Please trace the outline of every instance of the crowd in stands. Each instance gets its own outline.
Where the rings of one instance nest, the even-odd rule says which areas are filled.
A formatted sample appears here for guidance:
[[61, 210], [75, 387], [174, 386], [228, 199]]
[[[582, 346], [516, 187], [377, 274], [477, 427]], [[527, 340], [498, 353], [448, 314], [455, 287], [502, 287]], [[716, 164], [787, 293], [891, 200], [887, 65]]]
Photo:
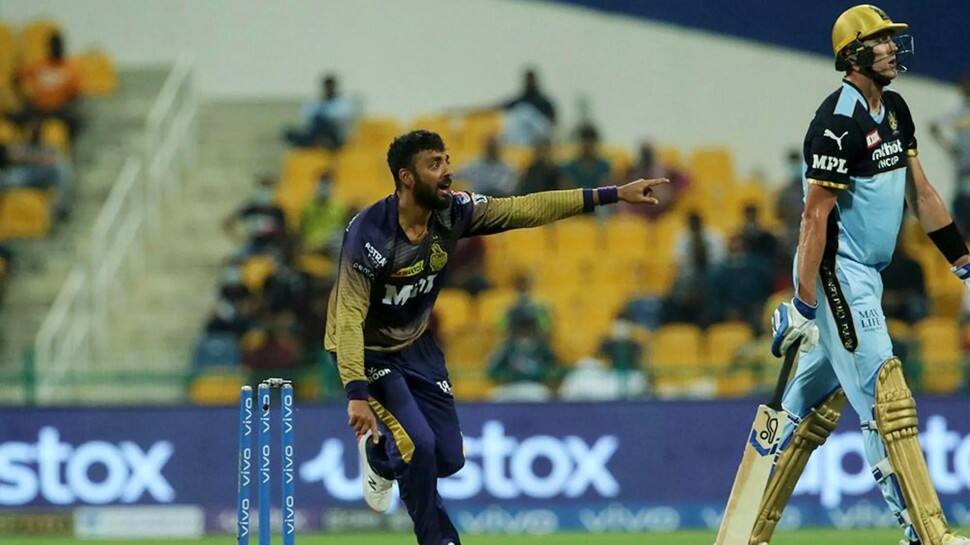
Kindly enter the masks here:
[[[499, 400], [608, 399], [678, 396], [748, 395], [774, 383], [779, 363], [769, 355], [768, 316], [780, 300], [791, 297], [791, 263], [798, 236], [802, 195], [800, 150], [792, 150], [785, 158], [786, 179], [773, 184], [737, 176], [727, 148], [702, 148], [685, 154], [673, 147], [643, 141], [633, 151], [603, 143], [596, 124], [585, 120], [570, 131], [558, 125], [554, 103], [539, 87], [537, 74], [529, 69], [522, 94], [491, 107], [418, 118], [409, 127], [439, 131], [450, 151], [457, 188], [495, 196], [513, 196], [548, 190], [600, 186], [641, 178], [667, 177], [671, 182], [658, 188], [661, 206], [601, 208], [596, 213], [545, 227], [463, 240], [449, 260], [449, 272], [430, 326], [444, 348], [458, 398]], [[196, 349], [196, 367], [242, 364], [251, 374], [293, 376], [306, 396], [340, 399], [343, 395], [333, 365], [320, 343], [343, 227], [352, 214], [393, 191], [383, 160], [389, 140], [409, 128], [392, 119], [363, 117], [339, 94], [335, 75], [325, 76], [321, 98], [304, 109], [304, 126], [283, 132], [290, 145], [280, 177], [261, 179], [253, 196], [226, 224], [246, 223], [248, 237], [238, 253], [229, 259], [219, 299]], [[962, 287], [914, 224], [904, 225], [896, 259], [885, 271], [885, 318], [916, 389], [942, 393], [967, 388], [963, 346], [970, 343], [970, 329], [960, 328]]]
[[83, 96], [109, 94], [117, 85], [117, 77], [107, 57], [97, 52], [68, 56], [64, 34], [57, 22], [35, 21], [19, 29], [0, 23], [0, 290], [16, 261], [9, 241], [42, 237], [55, 225], [68, 219], [75, 190], [72, 145], [84, 127], [80, 105]]

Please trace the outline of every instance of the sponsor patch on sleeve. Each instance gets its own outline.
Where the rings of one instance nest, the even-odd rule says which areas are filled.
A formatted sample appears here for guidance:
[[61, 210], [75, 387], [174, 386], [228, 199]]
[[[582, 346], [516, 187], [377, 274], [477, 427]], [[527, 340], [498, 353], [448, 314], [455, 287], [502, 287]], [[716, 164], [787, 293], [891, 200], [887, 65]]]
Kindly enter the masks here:
[[373, 281], [375, 277], [373, 269], [364, 264], [360, 262], [355, 260], [352, 265], [353, 269], [363, 274]]

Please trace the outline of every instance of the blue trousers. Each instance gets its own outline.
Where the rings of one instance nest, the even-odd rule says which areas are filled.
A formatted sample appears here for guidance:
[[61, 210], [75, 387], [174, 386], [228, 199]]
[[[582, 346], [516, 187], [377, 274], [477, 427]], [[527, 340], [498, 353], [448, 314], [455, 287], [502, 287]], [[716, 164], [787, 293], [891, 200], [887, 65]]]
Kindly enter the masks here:
[[[873, 421], [876, 380], [883, 363], [893, 357], [892, 346], [881, 304], [883, 286], [879, 270], [844, 258], [837, 258], [823, 265], [816, 292], [818, 304], [817, 321], [820, 337], [819, 343], [812, 351], [801, 353], [796, 371], [785, 393], [782, 405], [791, 418], [782, 436], [782, 445], [787, 446], [796, 423], [838, 388], [843, 389], [849, 403], [859, 416], [862, 426], [866, 457], [870, 468], [887, 459], [887, 451]], [[911, 541], [916, 539], [915, 531], [900, 517], [905, 505], [895, 474], [879, 483], [883, 497]]]
[[365, 372], [368, 378], [372, 406], [380, 421], [382, 439], [378, 445], [368, 445], [368, 457], [373, 469], [386, 478], [393, 478], [398, 482], [401, 497], [414, 524], [414, 529], [419, 545], [460, 545], [458, 533], [447, 514], [437, 488], [437, 479], [452, 475], [462, 468], [465, 462], [460, 428], [443, 355], [431, 336], [427, 333], [402, 351], [390, 353], [365, 351]]

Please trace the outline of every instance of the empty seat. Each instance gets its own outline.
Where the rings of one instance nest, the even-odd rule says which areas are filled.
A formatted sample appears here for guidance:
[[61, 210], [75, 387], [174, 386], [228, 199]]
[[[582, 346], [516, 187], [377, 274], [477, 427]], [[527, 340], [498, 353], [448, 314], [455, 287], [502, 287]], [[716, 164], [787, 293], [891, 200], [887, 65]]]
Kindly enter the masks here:
[[202, 374], [193, 379], [189, 387], [189, 398], [194, 404], [203, 405], [229, 405], [238, 404], [242, 386], [247, 382], [242, 372], [229, 372], [221, 370], [213, 370]]
[[48, 232], [51, 224], [50, 211], [52, 198], [50, 192], [34, 189], [14, 189], [0, 193], [0, 240], [20, 238], [37, 238], [45, 236]]
[[441, 333], [447, 337], [457, 333], [461, 333], [473, 320], [472, 305], [471, 298], [466, 291], [455, 289], [441, 289], [435, 304], [435, 311], [439, 321]]
[[923, 374], [923, 386], [925, 390], [935, 393], [950, 393], [956, 390], [963, 382], [961, 334], [959, 327], [954, 320], [943, 318], [928, 318], [917, 324], [914, 329], [921, 346], [924, 365]]
[[724, 322], [710, 326], [705, 335], [705, 362], [716, 370], [725, 371], [735, 359], [737, 351], [753, 339], [753, 332], [747, 324], [739, 322]]
[[662, 327], [655, 333], [650, 361], [652, 367], [676, 374], [695, 374], [701, 365], [702, 357], [702, 333], [698, 327], [690, 324], [670, 324]]
[[117, 72], [109, 56], [101, 51], [91, 51], [72, 57], [71, 61], [77, 68], [79, 76], [79, 85], [81, 93], [91, 96], [108, 96], [117, 90], [119, 83]]

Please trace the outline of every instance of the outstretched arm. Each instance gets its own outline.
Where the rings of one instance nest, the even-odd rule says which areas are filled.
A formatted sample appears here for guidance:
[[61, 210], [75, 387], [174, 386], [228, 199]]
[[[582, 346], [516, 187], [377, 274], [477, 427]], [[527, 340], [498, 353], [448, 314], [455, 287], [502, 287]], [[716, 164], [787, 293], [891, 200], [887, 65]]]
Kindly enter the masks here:
[[657, 204], [659, 200], [652, 194], [652, 187], [661, 183], [668, 183], [667, 179], [639, 179], [619, 187], [613, 186], [591, 189], [578, 189], [541, 192], [523, 196], [500, 198], [493, 198], [480, 195], [472, 195], [468, 198], [472, 207], [470, 220], [464, 236], [471, 236], [496, 233], [512, 229], [539, 226], [582, 213], [591, 211], [595, 206], [615, 203], [619, 201], [638, 204]]

